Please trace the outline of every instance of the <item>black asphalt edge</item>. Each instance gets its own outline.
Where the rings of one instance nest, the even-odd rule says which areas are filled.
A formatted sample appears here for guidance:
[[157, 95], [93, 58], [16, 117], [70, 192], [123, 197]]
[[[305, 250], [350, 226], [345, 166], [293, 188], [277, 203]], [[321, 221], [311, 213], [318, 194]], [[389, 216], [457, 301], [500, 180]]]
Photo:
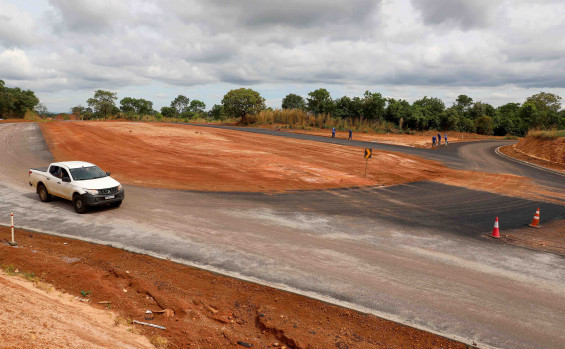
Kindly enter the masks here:
[[565, 173], [555, 170], [551, 169], [538, 165], [522, 160], [512, 157], [501, 152], [500, 149], [503, 146], [500, 146], [495, 149], [496, 154], [509, 160], [534, 168], [554, 174], [559, 175], [565, 177]]

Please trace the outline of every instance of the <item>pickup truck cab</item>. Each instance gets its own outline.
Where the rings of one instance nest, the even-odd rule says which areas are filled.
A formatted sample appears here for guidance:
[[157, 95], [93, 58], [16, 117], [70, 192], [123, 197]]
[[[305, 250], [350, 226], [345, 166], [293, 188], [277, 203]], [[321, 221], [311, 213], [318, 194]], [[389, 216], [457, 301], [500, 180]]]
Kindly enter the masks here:
[[41, 201], [46, 202], [50, 201], [53, 195], [55, 196], [72, 201], [75, 211], [80, 214], [87, 212], [88, 208], [96, 206], [109, 205], [117, 207], [120, 206], [125, 196], [122, 186], [119, 182], [110, 177], [110, 173], [105, 172], [95, 165], [91, 163], [78, 161], [69, 161], [52, 163], [48, 168], [35, 168], [29, 170], [29, 182], [30, 186], [35, 187]]

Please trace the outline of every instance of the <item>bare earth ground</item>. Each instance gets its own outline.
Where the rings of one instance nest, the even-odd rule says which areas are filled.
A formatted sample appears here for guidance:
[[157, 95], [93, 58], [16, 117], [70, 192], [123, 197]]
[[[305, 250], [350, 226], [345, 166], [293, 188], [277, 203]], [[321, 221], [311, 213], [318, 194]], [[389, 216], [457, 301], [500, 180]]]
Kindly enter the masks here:
[[[208, 348], [241, 347], [251, 344], [255, 348], [279, 347], [300, 348], [466, 348], [463, 344], [375, 317], [282, 291], [238, 280], [170, 262], [109, 247], [75, 240], [16, 230], [17, 249], [6, 244], [10, 228], [0, 227], [0, 264], [4, 270], [37, 275], [41, 282], [34, 282], [41, 289], [31, 287], [32, 283], [0, 274], [0, 336], [3, 340], [0, 347], [34, 348], [39, 347], [66, 347], [83, 348], [102, 347], [139, 348], [148, 346], [148, 341], [127, 331], [127, 329], [144, 334], [158, 347], [181, 348]], [[164, 326], [166, 330], [130, 324], [132, 319]], [[49, 288], [46, 283], [65, 293], [42, 291]], [[145, 320], [146, 309], [154, 312], [152, 320]], [[90, 300], [88, 304], [77, 301], [74, 297]], [[82, 298], [81, 291], [88, 295]]]
[[[1, 339], [0, 348], [131, 348], [154, 348], [147, 338], [140, 334], [134, 333], [123, 324], [120, 324], [114, 313], [94, 308], [70, 295], [54, 290], [52, 286], [38, 281], [31, 282], [16, 276], [9, 276], [4, 272], [0, 270], [0, 335]], [[3, 246], [0, 250], [6, 250]]]
[[518, 144], [514, 145], [505, 146], [499, 149], [501, 152], [512, 157], [565, 173], [565, 138], [560, 138], [552, 140], [547, 140], [532, 138], [523, 138]]
[[376, 150], [368, 163], [366, 178], [364, 174], [366, 164], [361, 148], [285, 138], [275, 138], [265, 135], [194, 126], [151, 123], [105, 122], [51, 122], [40, 124], [50, 150], [57, 161], [74, 160], [78, 159], [95, 163], [103, 169], [111, 172], [123, 183], [149, 187], [209, 191], [240, 191], [273, 192], [302, 189], [321, 189], [345, 187], [390, 185], [427, 180], [512, 196], [548, 200], [539, 195], [554, 196], [556, 202], [565, 202], [565, 197], [556, 196], [536, 186], [527, 178], [511, 175], [453, 170], [433, 161], [413, 156]]
[[[432, 137], [438, 135], [438, 132], [430, 131], [424, 131], [413, 135], [405, 134], [365, 132], [353, 132], [352, 139], [361, 141], [385, 143], [422, 148], [432, 148]], [[503, 139], [503, 137], [493, 136], [487, 136], [476, 134], [449, 131], [447, 132], [441, 132], [441, 145], [444, 145], [444, 137], [447, 133], [449, 143], [453, 143], [493, 139]], [[296, 129], [290, 130], [281, 128], [281, 132], [290, 132], [320, 136], [331, 137], [331, 130], [313, 129], [315, 130], [300, 130]], [[336, 131], [336, 138], [348, 139], [348, 132], [340, 131]], [[268, 128], [277, 128], [276, 127], [266, 127]]]

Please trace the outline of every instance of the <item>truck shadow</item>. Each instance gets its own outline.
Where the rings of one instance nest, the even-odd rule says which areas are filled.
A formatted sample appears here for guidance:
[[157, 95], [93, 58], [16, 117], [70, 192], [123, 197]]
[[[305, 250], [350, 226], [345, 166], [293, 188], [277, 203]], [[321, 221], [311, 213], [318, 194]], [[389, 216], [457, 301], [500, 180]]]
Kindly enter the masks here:
[[[72, 202], [70, 201], [53, 196], [51, 201], [43, 203], [39, 198], [39, 196], [35, 193], [26, 193], [22, 195], [27, 198], [35, 200], [40, 203], [44, 205], [50, 205], [51, 207], [55, 207], [59, 209], [62, 209], [66, 211], [75, 213]], [[88, 211], [82, 215], [94, 214], [101, 211], [110, 211], [120, 208], [115, 206], [105, 205], [107, 206], [90, 207]]]

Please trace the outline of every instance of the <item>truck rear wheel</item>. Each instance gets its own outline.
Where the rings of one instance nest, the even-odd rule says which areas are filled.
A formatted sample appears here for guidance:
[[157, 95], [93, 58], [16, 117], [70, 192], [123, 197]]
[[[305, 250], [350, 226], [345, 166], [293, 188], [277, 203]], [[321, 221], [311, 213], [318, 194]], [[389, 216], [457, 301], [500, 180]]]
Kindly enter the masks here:
[[86, 213], [88, 209], [84, 201], [81, 197], [80, 195], [75, 195], [73, 198], [73, 206], [76, 212], [80, 214]]
[[51, 194], [49, 194], [46, 188], [43, 184], [40, 184], [37, 190], [39, 195], [40, 200], [43, 202], [47, 202], [51, 201], [52, 197]]

